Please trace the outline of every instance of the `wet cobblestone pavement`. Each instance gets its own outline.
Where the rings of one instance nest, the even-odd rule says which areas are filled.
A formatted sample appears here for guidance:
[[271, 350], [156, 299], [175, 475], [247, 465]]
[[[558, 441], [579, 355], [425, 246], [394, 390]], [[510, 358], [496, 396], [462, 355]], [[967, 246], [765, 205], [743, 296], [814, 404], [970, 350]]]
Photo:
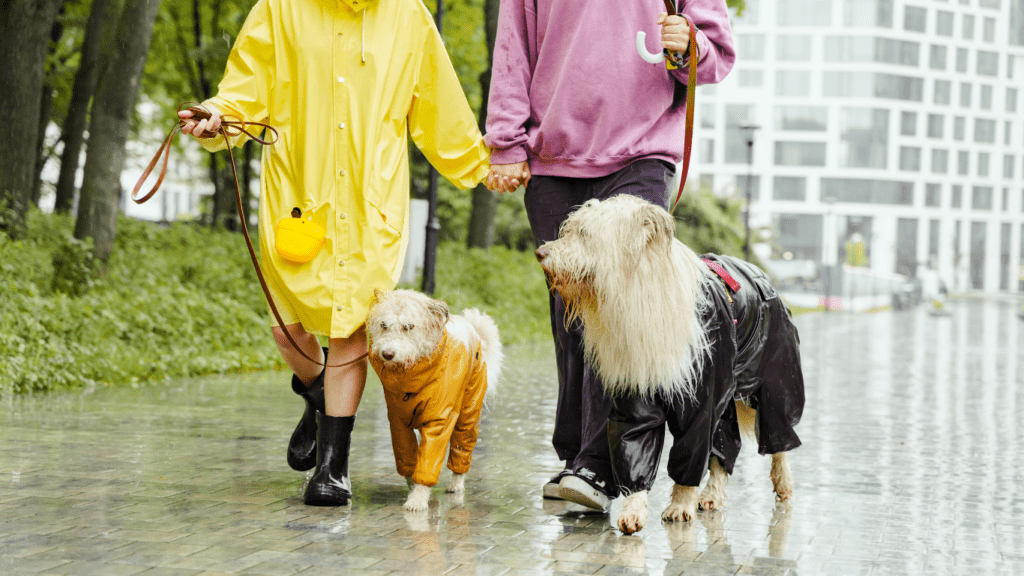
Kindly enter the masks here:
[[541, 484], [561, 467], [549, 445], [555, 398], [555, 374], [550, 345], [511, 348], [501, 393], [486, 416], [464, 498], [443, 494], [446, 471], [426, 513], [404, 513], [405, 483], [395, 472], [383, 397], [372, 376], [357, 419], [352, 458], [355, 499], [351, 508], [325, 509], [303, 506], [301, 492], [306, 475], [287, 468], [284, 447], [303, 407], [281, 372], [189, 380], [141, 387], [2, 399], [0, 412], [0, 574], [131, 575], [301, 574], [519, 575], [523, 574], [782, 575], [1024, 574], [1024, 423], [1024, 325], [1015, 302], [951, 301], [948, 317], [929, 316], [928, 309], [870, 314], [812, 314], [799, 317], [808, 401], [799, 432], [805, 444], [791, 455], [797, 493], [791, 505], [774, 503], [767, 460], [748, 447], [740, 457], [724, 510], [700, 513], [694, 522], [670, 524], [657, 520], [672, 485], [663, 470], [651, 495], [651, 521], [639, 535], [623, 536], [613, 527], [622, 499], [605, 516], [541, 497]]

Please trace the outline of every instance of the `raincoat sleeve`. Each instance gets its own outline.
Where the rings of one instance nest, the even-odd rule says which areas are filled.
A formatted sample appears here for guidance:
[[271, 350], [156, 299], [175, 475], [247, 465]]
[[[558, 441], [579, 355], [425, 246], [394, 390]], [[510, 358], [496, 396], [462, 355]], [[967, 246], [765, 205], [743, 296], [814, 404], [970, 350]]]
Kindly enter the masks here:
[[444, 416], [424, 423], [420, 430], [420, 441], [415, 468], [412, 478], [415, 483], [427, 486], [436, 486], [446, 455], [450, 437], [455, 426], [458, 413], [453, 411]]
[[392, 416], [394, 409], [389, 406], [388, 411], [391, 436], [397, 471], [400, 475], [407, 478], [413, 475], [416, 463], [417, 440], [414, 431], [405, 424], [396, 416]]
[[[731, 29], [725, 0], [682, 0], [679, 12], [693, 23], [696, 30], [696, 39], [698, 46], [697, 85], [720, 83], [732, 69], [736, 58], [733, 35]], [[670, 72], [677, 82], [688, 84], [688, 67], [680, 66]]]
[[[222, 115], [231, 115], [248, 122], [267, 122], [269, 92], [272, 84], [275, 58], [269, 0], [260, 0], [253, 8], [240, 31], [228, 59], [225, 74], [219, 85], [217, 95], [204, 102], [204, 106], [216, 108]], [[222, 150], [226, 148], [223, 138], [201, 139], [202, 146], [209, 151]], [[231, 138], [232, 146], [241, 146], [248, 138], [244, 133]]]
[[444, 176], [461, 189], [471, 188], [485, 179], [489, 172], [489, 150], [485, 145], [475, 118], [437, 30], [427, 17], [425, 25], [429, 26], [421, 55], [421, 61], [412, 104], [408, 117], [410, 136], [431, 164]]
[[536, 16], [533, 3], [522, 0], [501, 0], [494, 52], [486, 124], [486, 144], [492, 148], [491, 164], [511, 164], [527, 161], [527, 124], [531, 115], [529, 92], [533, 68], [529, 49], [531, 38], [535, 36]]

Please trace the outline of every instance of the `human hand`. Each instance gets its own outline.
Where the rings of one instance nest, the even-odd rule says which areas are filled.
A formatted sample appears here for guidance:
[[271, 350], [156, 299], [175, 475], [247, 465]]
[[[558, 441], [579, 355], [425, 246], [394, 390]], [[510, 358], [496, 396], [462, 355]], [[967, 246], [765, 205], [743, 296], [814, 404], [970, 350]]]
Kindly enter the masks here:
[[531, 177], [531, 175], [527, 161], [511, 164], [492, 164], [490, 172], [485, 183], [489, 190], [494, 191], [496, 190], [502, 193], [507, 192], [513, 192], [521, 185], [525, 187], [528, 183]]
[[210, 108], [203, 108], [210, 113], [210, 117], [196, 121], [192, 119], [194, 115], [192, 110], [187, 109], [178, 111], [179, 118], [186, 121], [180, 132], [191, 135], [197, 139], [203, 139], [216, 137], [221, 127], [221, 114], [214, 109]]
[[670, 16], [663, 12], [659, 14], [657, 24], [662, 26], [661, 39], [661, 46], [669, 51], [678, 53], [680, 58], [684, 58], [688, 55], [689, 43], [689, 23], [686, 17], [681, 15], [672, 15]]

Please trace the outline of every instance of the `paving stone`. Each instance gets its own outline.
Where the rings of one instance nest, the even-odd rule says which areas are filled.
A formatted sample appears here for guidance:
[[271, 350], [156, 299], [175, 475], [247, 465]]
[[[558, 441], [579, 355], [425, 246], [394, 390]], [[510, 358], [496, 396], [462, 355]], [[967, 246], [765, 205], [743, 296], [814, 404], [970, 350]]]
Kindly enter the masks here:
[[624, 536], [615, 529], [621, 498], [604, 514], [541, 497], [541, 486], [562, 468], [550, 445], [557, 380], [550, 343], [509, 347], [504, 382], [482, 417], [481, 435], [463, 495], [444, 494], [448, 471], [432, 491], [429, 511], [413, 514], [401, 509], [409, 490], [394, 469], [386, 411], [378, 381], [371, 375], [357, 419], [352, 454], [353, 504], [342, 508], [310, 508], [301, 502], [308, 473], [293, 472], [285, 462], [285, 447], [304, 405], [288, 388], [289, 374], [265, 372], [0, 399], [0, 573], [178, 576], [398, 574], [503, 576], [565, 574], [675, 576], [680, 574], [784, 576], [1024, 574], [1024, 459], [1019, 458], [1024, 439], [1018, 408], [1024, 404], [1024, 328], [1011, 301], [950, 300], [948, 317], [931, 317], [925, 309], [869, 314], [826, 313], [797, 316], [808, 402], [798, 431], [804, 444], [790, 456], [797, 491], [793, 503], [774, 502], [767, 458], [745, 449], [728, 484], [725, 509], [699, 513], [692, 522], [662, 523], [658, 517], [669, 499], [671, 481], [662, 473], [651, 490], [649, 525], [637, 535]]

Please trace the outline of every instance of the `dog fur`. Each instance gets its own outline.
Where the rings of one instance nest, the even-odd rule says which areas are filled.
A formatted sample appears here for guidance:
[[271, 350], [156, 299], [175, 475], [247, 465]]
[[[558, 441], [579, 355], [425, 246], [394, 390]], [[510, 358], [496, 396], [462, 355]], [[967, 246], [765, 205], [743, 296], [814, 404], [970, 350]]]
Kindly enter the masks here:
[[[722, 286], [708, 286], [721, 281], [695, 253], [674, 237], [674, 220], [666, 210], [633, 196], [621, 195], [602, 201], [588, 200], [563, 223], [558, 240], [543, 244], [536, 253], [553, 289], [561, 295], [571, 316], [583, 321], [586, 358], [598, 373], [604, 386], [615, 398], [628, 397], [684, 406], [704, 384], [701, 376], [717, 344], [709, 335], [709, 307], [719, 306], [708, 294], [718, 289], [721, 302], [726, 302]], [[703, 494], [697, 486], [675, 485], [662, 518], [667, 521], [689, 521], [695, 517], [698, 507], [710, 510], [723, 507], [728, 474], [712, 451], [709, 438], [701, 458], [711, 471]], [[647, 520], [647, 490], [622, 488], [627, 494], [617, 521], [624, 534], [642, 530]], [[790, 500], [794, 489], [785, 452], [772, 454], [772, 480], [778, 500]], [[728, 410], [744, 437], [757, 439], [757, 411], [738, 399], [735, 414]], [[730, 342], [729, 377], [736, 354], [736, 342]], [[697, 468], [697, 484], [702, 473]], [[622, 466], [613, 459], [613, 467]]]
[[[446, 447], [449, 454], [448, 464], [453, 473], [445, 492], [461, 494], [475, 444], [484, 397], [493, 394], [502, 369], [503, 355], [499, 332], [494, 320], [476, 309], [465, 309], [461, 315], [450, 314], [446, 303], [411, 290], [396, 290], [389, 292], [376, 291], [367, 319], [370, 361], [384, 386], [398, 471], [406, 478], [411, 490], [403, 507], [410, 511], [427, 510], [431, 486], [436, 485]], [[420, 433], [418, 444], [413, 429]]]

